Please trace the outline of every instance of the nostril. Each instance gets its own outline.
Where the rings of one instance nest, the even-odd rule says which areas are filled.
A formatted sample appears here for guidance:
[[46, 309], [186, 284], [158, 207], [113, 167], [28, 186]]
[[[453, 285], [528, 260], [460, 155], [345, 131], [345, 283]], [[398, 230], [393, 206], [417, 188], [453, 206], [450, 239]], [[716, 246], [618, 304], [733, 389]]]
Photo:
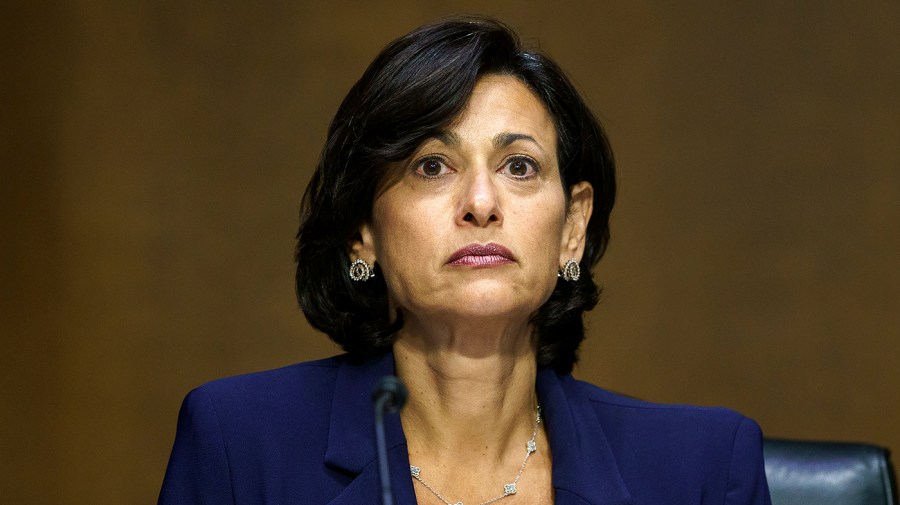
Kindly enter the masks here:
[[470, 222], [474, 220], [474, 215], [473, 217], [472, 213], [468, 213], [464, 216], [463, 220], [467, 222]]

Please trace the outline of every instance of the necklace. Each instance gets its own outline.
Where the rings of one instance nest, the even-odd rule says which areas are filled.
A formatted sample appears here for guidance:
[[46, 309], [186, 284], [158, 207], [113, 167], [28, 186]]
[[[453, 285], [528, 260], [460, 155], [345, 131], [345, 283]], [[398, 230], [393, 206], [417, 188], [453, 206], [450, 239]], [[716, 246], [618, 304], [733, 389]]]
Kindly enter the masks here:
[[[536, 411], [533, 433], [526, 445], [526, 454], [520, 468], [511, 483], [503, 485], [503, 492], [504, 493], [482, 502], [478, 505], [486, 505], [502, 499], [508, 496], [516, 494], [517, 490], [516, 486], [532, 453], [537, 450], [536, 441], [537, 428], [541, 421], [541, 409], [538, 404]], [[411, 476], [439, 499], [446, 505], [463, 505], [463, 502], [459, 501], [452, 503], [437, 491], [421, 477], [421, 469], [417, 466], [410, 465], [410, 472]]]

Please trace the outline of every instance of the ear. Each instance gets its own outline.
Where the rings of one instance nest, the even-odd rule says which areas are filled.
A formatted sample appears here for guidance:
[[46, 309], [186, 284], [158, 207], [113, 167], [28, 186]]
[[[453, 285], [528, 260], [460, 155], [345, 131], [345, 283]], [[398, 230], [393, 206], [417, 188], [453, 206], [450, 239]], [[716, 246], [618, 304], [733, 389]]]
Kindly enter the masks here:
[[563, 265], [568, 260], [573, 258], [580, 263], [585, 247], [587, 227], [592, 213], [593, 201], [593, 189], [590, 183], [586, 181], [582, 181], [572, 186], [570, 200], [560, 246], [560, 255], [559, 266]]
[[374, 265], [376, 261], [374, 234], [369, 223], [361, 225], [356, 237], [349, 242], [349, 254], [351, 262], [357, 259], [362, 259], [370, 265]]

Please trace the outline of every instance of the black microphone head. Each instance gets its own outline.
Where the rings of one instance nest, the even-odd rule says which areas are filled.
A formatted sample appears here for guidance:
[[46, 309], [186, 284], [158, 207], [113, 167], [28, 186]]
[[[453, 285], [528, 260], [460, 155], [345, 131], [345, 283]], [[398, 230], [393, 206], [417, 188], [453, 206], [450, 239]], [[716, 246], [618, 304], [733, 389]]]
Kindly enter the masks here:
[[378, 402], [378, 398], [387, 397], [387, 401], [385, 404], [385, 411], [394, 412], [399, 410], [404, 406], [408, 396], [407, 389], [400, 379], [392, 375], [388, 375], [381, 378], [377, 384], [373, 392], [373, 400]]

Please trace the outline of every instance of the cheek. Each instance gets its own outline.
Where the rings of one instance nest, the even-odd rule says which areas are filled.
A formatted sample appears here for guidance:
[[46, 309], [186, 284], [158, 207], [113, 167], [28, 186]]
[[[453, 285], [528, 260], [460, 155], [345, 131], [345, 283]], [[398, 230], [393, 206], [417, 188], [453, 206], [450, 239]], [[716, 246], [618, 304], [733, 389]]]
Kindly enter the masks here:
[[542, 255], [547, 263], [547, 267], [555, 270], [559, 265], [560, 245], [562, 242], [562, 238], [564, 226], [564, 220], [555, 219], [544, 224], [546, 224], [544, 233], [539, 237], [535, 237], [535, 240], [538, 241], [541, 248]]
[[559, 254], [559, 249], [566, 223], [565, 205], [562, 196], [557, 199], [550, 199], [527, 210], [520, 219], [524, 220], [524, 227], [533, 247], [545, 252], [551, 256]]
[[433, 223], [427, 219], [429, 212], [420, 205], [399, 202], [394, 199], [386, 199], [375, 205], [373, 218], [374, 224], [376, 261], [379, 262], [387, 277], [395, 277], [402, 272], [408, 272], [422, 267], [435, 252], [432, 247], [437, 230]]

